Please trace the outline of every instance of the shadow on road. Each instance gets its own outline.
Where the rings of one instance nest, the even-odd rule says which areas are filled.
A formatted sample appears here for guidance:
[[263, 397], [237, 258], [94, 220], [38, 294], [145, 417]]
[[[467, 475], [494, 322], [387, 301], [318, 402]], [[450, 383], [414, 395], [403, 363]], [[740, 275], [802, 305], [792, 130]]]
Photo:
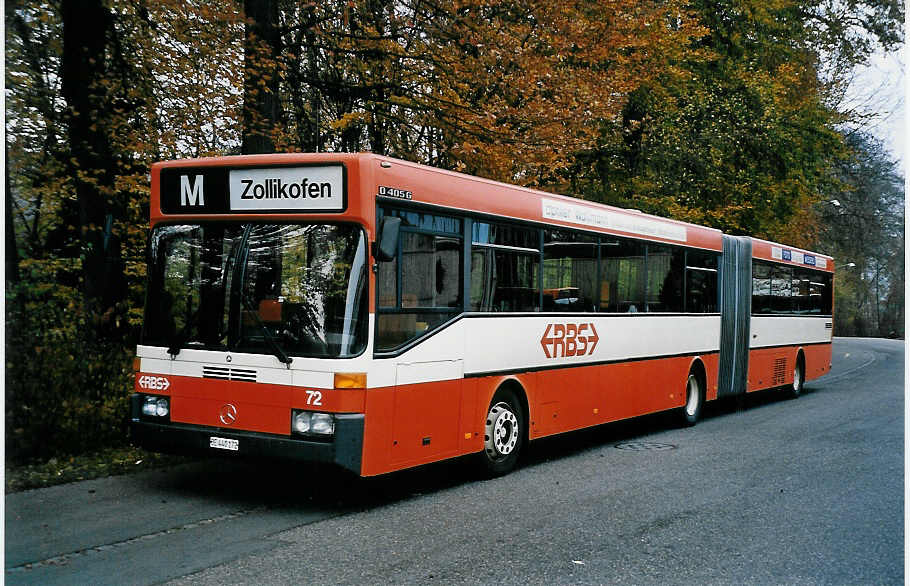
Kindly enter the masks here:
[[[477, 481], [483, 478], [473, 456], [467, 456], [372, 478], [361, 478], [335, 467], [319, 464], [280, 462], [258, 462], [216, 458], [196, 461], [163, 471], [148, 481], [167, 493], [173, 491], [176, 496], [193, 496], [217, 501], [221, 500], [245, 507], [264, 506], [289, 510], [314, 508], [344, 512], [367, 509]], [[674, 412], [663, 412], [537, 440], [525, 452], [521, 465], [532, 467], [614, 443], [629, 441], [677, 426]], [[745, 409], [750, 410], [787, 400], [788, 396], [778, 389], [751, 394], [745, 397], [715, 401], [707, 404], [702, 416], [706, 419], [722, 416]], [[813, 388], [807, 387], [803, 392], [812, 394]]]
[[260, 462], [214, 458], [196, 461], [161, 471], [147, 481], [164, 494], [173, 493], [175, 498], [193, 497], [222, 502], [245, 508], [264, 506], [275, 509], [335, 510], [341, 512], [371, 508], [459, 485], [477, 479], [468, 460], [463, 458], [437, 463], [374, 478], [361, 478], [335, 467], [319, 464], [264, 461]]
[[[562, 458], [603, 446], [633, 440], [679, 426], [677, 413], [668, 411], [602, 425], [542, 439], [535, 441], [524, 459], [524, 466], [535, 466], [556, 459]], [[702, 420], [725, 416], [739, 411], [758, 409], [765, 406], [791, 400], [786, 391], [781, 389], [771, 389], [742, 396], [717, 400], [706, 404], [702, 413]], [[815, 392], [813, 388], [805, 386], [802, 394]]]

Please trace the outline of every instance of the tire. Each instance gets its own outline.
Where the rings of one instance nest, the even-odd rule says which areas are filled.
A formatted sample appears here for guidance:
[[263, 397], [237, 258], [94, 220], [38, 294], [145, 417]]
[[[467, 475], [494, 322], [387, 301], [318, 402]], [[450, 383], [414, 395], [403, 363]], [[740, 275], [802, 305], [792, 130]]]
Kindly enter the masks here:
[[694, 373], [690, 372], [686, 385], [686, 402], [680, 411], [680, 419], [682, 424], [687, 427], [694, 426], [700, 419], [705, 400], [705, 394], [698, 376]]
[[803, 387], [805, 380], [805, 369], [803, 355], [799, 354], [796, 360], [794, 368], [794, 379], [788, 391], [791, 398], [797, 398], [803, 394]]
[[484, 424], [484, 448], [481, 454], [484, 472], [491, 477], [504, 475], [514, 469], [517, 464], [520, 453], [525, 441], [527, 431], [523, 413], [518, 398], [512, 390], [500, 388], [495, 394], [491, 402]]

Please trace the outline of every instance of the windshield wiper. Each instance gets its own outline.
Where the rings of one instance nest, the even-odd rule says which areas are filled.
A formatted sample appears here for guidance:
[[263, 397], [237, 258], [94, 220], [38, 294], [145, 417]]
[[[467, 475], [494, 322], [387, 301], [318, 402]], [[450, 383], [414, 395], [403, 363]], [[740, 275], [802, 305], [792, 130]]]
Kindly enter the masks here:
[[293, 359], [287, 355], [287, 354], [260, 318], [257, 311], [253, 308], [244, 294], [241, 294], [241, 300], [243, 305], [246, 309], [253, 317], [262, 333], [264, 338], [272, 350], [273, 355], [289, 369]]
[[167, 350], [167, 352], [171, 357], [173, 359], [181, 352], [183, 343], [184, 343], [186, 337], [185, 332], [181, 332], [180, 334], [175, 336], [172, 340], [170, 345]]
[[191, 328], [197, 320], [199, 313], [199, 309], [197, 309], [190, 317], [178, 333], [177, 332], [170, 341], [170, 345], [166, 352], [171, 356], [172, 360], [179, 354], [183, 346], [189, 338]]

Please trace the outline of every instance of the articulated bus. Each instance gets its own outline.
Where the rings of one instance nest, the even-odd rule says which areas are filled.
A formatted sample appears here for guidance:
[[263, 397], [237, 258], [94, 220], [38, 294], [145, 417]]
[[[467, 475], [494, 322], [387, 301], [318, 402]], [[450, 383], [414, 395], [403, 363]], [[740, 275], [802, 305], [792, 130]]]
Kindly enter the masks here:
[[528, 443], [542, 437], [670, 409], [684, 426], [696, 423], [706, 401], [780, 386], [799, 396], [805, 381], [825, 374], [831, 368], [833, 259], [820, 254], [672, 220], [477, 178], [371, 154], [281, 154], [170, 161], [152, 166], [147, 306], [131, 405], [131, 437], [136, 444], [152, 450], [327, 462], [366, 477], [472, 453], [490, 475], [509, 472]]

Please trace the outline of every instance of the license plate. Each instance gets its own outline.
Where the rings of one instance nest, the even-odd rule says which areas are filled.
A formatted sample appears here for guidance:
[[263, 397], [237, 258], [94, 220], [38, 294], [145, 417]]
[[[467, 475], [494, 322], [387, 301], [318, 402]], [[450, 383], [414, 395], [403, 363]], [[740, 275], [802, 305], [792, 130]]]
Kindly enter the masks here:
[[210, 448], [234, 451], [239, 451], [239, 441], [234, 439], [223, 438], [215, 437], [210, 437]]

